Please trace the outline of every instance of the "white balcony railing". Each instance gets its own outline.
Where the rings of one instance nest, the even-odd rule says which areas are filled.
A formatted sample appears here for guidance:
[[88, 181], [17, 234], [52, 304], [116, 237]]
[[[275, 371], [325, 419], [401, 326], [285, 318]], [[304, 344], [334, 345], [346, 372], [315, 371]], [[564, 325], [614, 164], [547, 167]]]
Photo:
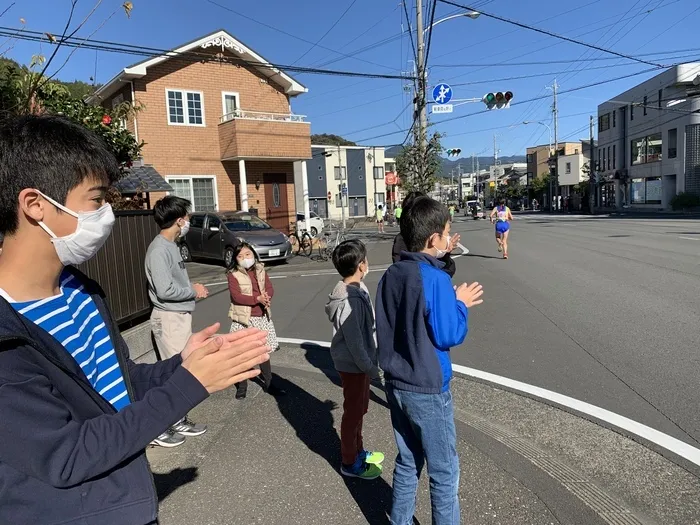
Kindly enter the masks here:
[[265, 112], [241, 110], [236, 110], [234, 111], [223, 115], [220, 120], [221, 123], [236, 119], [264, 121], [291, 122], [301, 123], [306, 122], [306, 115], [289, 114]]

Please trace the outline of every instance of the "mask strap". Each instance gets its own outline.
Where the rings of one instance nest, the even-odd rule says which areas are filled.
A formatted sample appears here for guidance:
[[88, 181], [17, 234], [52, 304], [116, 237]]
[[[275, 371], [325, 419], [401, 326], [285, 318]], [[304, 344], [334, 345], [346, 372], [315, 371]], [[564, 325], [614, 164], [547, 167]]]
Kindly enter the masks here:
[[[57, 208], [62, 211], [76, 218], [80, 217], [77, 213], [69, 209], [63, 205], [59, 203], [50, 197], [49, 197], [38, 190], [36, 190], [41, 196]], [[51, 231], [46, 228], [48, 234]], [[52, 233], [49, 234], [55, 237]]]
[[52, 238], [57, 238], [57, 237], [51, 229], [48, 226], [47, 227], [43, 221], [38, 221], [39, 226]]

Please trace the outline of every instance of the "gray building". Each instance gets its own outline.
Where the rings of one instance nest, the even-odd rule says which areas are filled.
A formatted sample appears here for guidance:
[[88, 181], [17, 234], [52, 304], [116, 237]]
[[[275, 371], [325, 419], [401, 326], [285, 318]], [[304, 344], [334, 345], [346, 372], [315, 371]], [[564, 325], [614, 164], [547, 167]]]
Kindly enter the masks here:
[[598, 145], [594, 154], [598, 178], [598, 204], [604, 208], [620, 208], [624, 206], [646, 209], [668, 209], [672, 198], [679, 192], [700, 193], [700, 114], [696, 113], [700, 108], [700, 63], [689, 63], [674, 67], [600, 105], [598, 109]]

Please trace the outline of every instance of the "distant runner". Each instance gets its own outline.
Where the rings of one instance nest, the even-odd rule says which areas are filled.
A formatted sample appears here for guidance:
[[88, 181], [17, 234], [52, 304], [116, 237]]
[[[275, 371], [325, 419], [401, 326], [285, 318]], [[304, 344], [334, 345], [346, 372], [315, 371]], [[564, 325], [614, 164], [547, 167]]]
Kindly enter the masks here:
[[509, 223], [513, 218], [511, 211], [505, 204], [505, 199], [499, 199], [499, 205], [493, 209], [490, 215], [491, 222], [495, 224], [495, 233], [499, 252], [503, 252], [503, 258], [508, 260], [508, 245]]
[[380, 233], [384, 233], [384, 212], [383, 207], [380, 203], [376, 211], [376, 217], [378, 228], [378, 232]]
[[449, 208], [450, 219], [452, 223], [454, 220], [455, 210], [455, 206], [453, 205], [452, 204]]

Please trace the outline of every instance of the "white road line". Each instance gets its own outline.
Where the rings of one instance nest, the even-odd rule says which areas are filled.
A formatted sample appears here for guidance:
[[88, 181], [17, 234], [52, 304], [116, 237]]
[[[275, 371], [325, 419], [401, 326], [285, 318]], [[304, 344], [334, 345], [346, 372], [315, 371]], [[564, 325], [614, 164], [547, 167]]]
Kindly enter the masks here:
[[[452, 367], [455, 372], [479, 379], [484, 381], [509, 388], [516, 391], [525, 393], [534, 397], [550, 401], [605, 422], [648, 441], [677, 455], [700, 467], [700, 450], [671, 436], [623, 416], [602, 408], [574, 398], [532, 385], [469, 367], [453, 364]], [[279, 338], [279, 342], [291, 344], [313, 344], [325, 348], [330, 348], [330, 342], [288, 338]]]
[[684, 240], [700, 241], [700, 238], [690, 237], [684, 236], [680, 236], [677, 238]]

